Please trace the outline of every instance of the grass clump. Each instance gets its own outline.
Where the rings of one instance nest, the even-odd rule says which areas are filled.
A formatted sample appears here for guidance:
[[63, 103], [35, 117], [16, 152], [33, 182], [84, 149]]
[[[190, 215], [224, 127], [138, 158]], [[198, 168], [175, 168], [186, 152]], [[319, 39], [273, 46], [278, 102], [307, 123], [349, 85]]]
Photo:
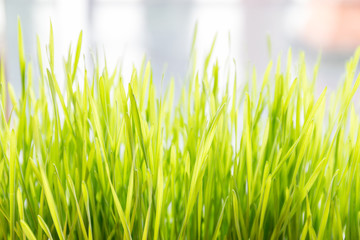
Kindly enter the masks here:
[[[270, 61], [259, 89], [255, 71], [249, 83], [239, 90], [236, 74], [220, 75], [221, 62], [210, 66], [211, 53], [206, 57], [202, 75], [195, 60], [195, 47], [192, 51], [192, 64], [178, 103], [174, 104], [174, 82], [170, 83], [168, 90], [163, 96], [156, 95], [150, 63], [145, 64], [138, 70], [134, 68], [129, 85], [125, 85], [121, 74], [116, 68], [110, 73], [106, 67], [101, 71], [96, 63], [93, 75], [84, 68], [81, 77], [78, 71], [82, 39], [81, 32], [74, 54], [71, 50], [65, 61], [65, 91], [58, 84], [54, 63], [54, 41], [52, 27], [48, 47], [48, 67], [44, 67], [40, 43], [38, 39], [39, 95], [35, 96], [32, 81], [32, 65], [26, 61], [19, 22], [19, 47], [22, 88], [21, 96], [17, 99], [10, 84], [6, 87], [3, 62], [1, 66], [0, 175], [0, 238], [5, 239], [133, 239], [250, 239], [342, 239], [358, 239], [360, 232], [360, 136], [359, 119], [352, 99], [360, 83], [360, 77], [354, 78], [360, 55], [360, 49], [346, 65], [345, 79], [338, 91], [329, 98], [325, 89], [317, 98], [314, 93], [317, 65], [312, 80], [307, 77], [303, 54], [298, 64], [296, 74], [292, 73], [292, 58], [290, 50], [285, 69], [282, 73], [280, 59], [274, 71]], [[7, 104], [6, 91], [10, 96], [12, 107], [10, 117], [6, 118]], [[228, 83], [225, 89], [218, 87], [224, 80]], [[234, 82], [231, 90], [229, 82]]]

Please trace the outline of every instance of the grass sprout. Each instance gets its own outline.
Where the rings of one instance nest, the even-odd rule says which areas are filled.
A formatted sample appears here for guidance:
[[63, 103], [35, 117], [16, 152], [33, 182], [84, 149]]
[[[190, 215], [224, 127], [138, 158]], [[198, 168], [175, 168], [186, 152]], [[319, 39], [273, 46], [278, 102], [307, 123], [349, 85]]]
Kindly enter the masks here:
[[[176, 90], [173, 79], [164, 95], [157, 94], [150, 62], [143, 61], [140, 68], [134, 68], [130, 79], [124, 79], [119, 69], [100, 68], [96, 61], [92, 73], [85, 67], [80, 70], [82, 51], [82, 31], [75, 46], [64, 59], [65, 72], [64, 87], [57, 80], [58, 66], [54, 65], [54, 35], [51, 27], [46, 59], [42, 52], [39, 38], [37, 38], [37, 66], [40, 72], [38, 94], [34, 94], [32, 63], [27, 60], [23, 43], [21, 25], [19, 19], [18, 38], [21, 79], [21, 96], [17, 96], [12, 86], [5, 81], [4, 62], [0, 67], [0, 239], [226, 239], [360, 239], [360, 124], [353, 98], [360, 84], [360, 76], [356, 76], [360, 53], [360, 48], [346, 64], [344, 80], [336, 92], [316, 94], [315, 85], [319, 64], [315, 65], [313, 77], [309, 77], [303, 53], [295, 65], [290, 48], [286, 61], [270, 62], [261, 78], [254, 68], [252, 75], [242, 83], [233, 67], [214, 60], [215, 38], [202, 64], [198, 63], [194, 36], [189, 69], [181, 91]], [[175, 89], [180, 96], [175, 101]]]

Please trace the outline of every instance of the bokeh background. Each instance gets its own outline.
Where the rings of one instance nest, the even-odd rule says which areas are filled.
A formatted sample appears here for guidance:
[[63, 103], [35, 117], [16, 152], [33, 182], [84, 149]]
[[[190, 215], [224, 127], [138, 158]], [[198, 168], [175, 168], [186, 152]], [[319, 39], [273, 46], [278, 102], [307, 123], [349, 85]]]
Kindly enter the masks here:
[[[164, 83], [173, 76], [177, 87], [181, 86], [182, 80], [186, 73], [194, 26], [198, 21], [198, 39], [199, 59], [204, 58], [211, 45], [214, 35], [218, 33], [215, 55], [221, 60], [226, 58], [229, 54], [236, 59], [240, 76], [245, 76], [247, 71], [255, 65], [261, 77], [270, 58], [276, 59], [279, 54], [285, 60], [288, 48], [292, 47], [295, 59], [301, 50], [306, 51], [306, 58], [310, 71], [321, 52], [322, 57], [318, 83], [319, 92], [325, 86], [335, 90], [342, 79], [345, 67], [345, 62], [353, 53], [360, 40], [360, 1], [354, 0], [180, 0], [0, 0], [0, 50], [2, 58], [5, 62], [7, 80], [11, 82], [18, 93], [21, 91], [17, 43], [17, 16], [21, 17], [27, 59], [36, 63], [36, 33], [40, 38], [43, 46], [48, 43], [49, 22], [51, 18], [54, 27], [56, 64], [62, 66], [62, 59], [67, 53], [70, 42], [75, 46], [80, 29], [84, 31], [83, 42], [83, 51], [86, 55], [86, 61], [91, 61], [90, 52], [96, 52], [101, 59], [105, 52], [110, 69], [121, 62], [125, 76], [130, 74], [133, 64], [139, 66], [144, 55], [152, 62], [155, 83], [160, 87], [162, 72], [166, 72]], [[271, 39], [271, 54], [268, 49], [268, 39]], [[61, 74], [62, 68], [56, 70]], [[229, 44], [229, 32], [231, 41]]]

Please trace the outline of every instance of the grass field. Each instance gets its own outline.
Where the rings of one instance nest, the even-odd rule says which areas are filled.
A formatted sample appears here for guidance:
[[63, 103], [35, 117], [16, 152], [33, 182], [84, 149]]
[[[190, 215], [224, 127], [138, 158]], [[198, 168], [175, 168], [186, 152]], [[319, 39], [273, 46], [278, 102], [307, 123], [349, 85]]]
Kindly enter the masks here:
[[[37, 61], [31, 62], [26, 60], [19, 20], [19, 53], [22, 87], [21, 96], [16, 96], [12, 85], [5, 83], [4, 62], [0, 67], [0, 239], [250, 239], [360, 239], [360, 121], [354, 105], [358, 100], [353, 98], [360, 83], [360, 77], [356, 75], [360, 52], [360, 48], [346, 64], [344, 79], [336, 92], [329, 93], [325, 90], [318, 96], [314, 95], [318, 63], [312, 71], [306, 70], [304, 54], [294, 63], [290, 49], [285, 60], [270, 61], [264, 74], [254, 71], [248, 79], [241, 79], [234, 69], [234, 65], [215, 61], [212, 65], [214, 41], [206, 58], [199, 60], [194, 43], [191, 50], [190, 65], [179, 99], [174, 101], [174, 80], [163, 94], [158, 94], [153, 82], [151, 65], [145, 59], [139, 69], [134, 68], [130, 81], [122, 78], [120, 69], [101, 68], [95, 57], [95, 71], [88, 72], [86, 68], [80, 68], [82, 32], [75, 46], [65, 58], [65, 85], [60, 87], [55, 72], [60, 71], [63, 66], [54, 66], [54, 42], [52, 26], [46, 53], [43, 53], [39, 38]], [[39, 85], [33, 86], [33, 72], [35, 66], [40, 70]], [[33, 93], [35, 86], [40, 94]]]

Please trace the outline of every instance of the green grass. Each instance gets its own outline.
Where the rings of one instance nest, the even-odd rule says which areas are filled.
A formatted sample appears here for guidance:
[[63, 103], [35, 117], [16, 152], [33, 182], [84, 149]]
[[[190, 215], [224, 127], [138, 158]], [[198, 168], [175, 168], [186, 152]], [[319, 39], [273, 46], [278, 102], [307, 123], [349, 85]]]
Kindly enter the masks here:
[[[175, 102], [173, 80], [163, 95], [157, 94], [150, 63], [143, 63], [139, 69], [134, 69], [128, 86], [119, 69], [100, 69], [96, 61], [93, 74], [78, 67], [81, 60], [82, 32], [75, 48], [65, 57], [65, 86], [59, 86], [56, 73], [62, 67], [54, 65], [54, 39], [51, 27], [46, 63], [38, 37], [39, 90], [36, 96], [32, 80], [32, 64], [26, 61], [19, 20], [19, 50], [22, 90], [19, 99], [10, 84], [6, 86], [3, 61], [0, 68], [0, 112], [0, 239], [217, 239], [343, 239], [360, 239], [360, 124], [353, 98], [360, 83], [360, 76], [355, 77], [360, 54], [360, 48], [347, 63], [344, 80], [336, 92], [329, 94], [325, 90], [317, 97], [315, 93], [315, 82], [319, 64], [315, 66], [311, 78], [307, 74], [303, 53], [297, 63], [293, 63], [290, 49], [285, 64], [278, 60], [275, 65], [271, 60], [261, 80], [255, 69], [251, 78], [240, 81], [232, 71], [233, 67], [219, 61], [211, 65], [215, 39], [203, 64], [198, 64], [194, 37], [189, 70], [180, 98]], [[225, 83], [224, 90], [219, 84]]]

